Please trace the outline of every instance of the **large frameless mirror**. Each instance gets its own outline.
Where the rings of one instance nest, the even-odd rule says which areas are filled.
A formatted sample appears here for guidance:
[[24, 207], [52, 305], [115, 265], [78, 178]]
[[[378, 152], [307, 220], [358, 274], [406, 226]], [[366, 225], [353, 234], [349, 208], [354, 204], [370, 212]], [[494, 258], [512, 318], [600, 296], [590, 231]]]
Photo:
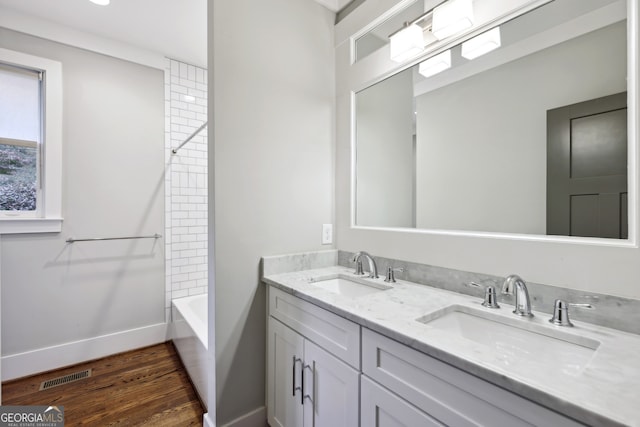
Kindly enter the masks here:
[[464, 42], [439, 51], [437, 55], [358, 92], [355, 97], [355, 225], [362, 226], [594, 237], [626, 239], [628, 231], [627, 184], [627, 8], [624, 0], [555, 0]]

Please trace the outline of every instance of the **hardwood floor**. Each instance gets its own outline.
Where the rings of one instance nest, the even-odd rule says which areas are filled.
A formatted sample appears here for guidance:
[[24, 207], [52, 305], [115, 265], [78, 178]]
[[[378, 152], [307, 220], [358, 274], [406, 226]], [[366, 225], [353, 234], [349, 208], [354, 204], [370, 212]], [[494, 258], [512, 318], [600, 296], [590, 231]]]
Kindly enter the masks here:
[[[203, 408], [182, 364], [171, 342], [161, 344], [112, 356], [62, 369], [9, 382], [2, 384], [2, 405], [55, 405], [64, 406], [65, 426], [85, 425], [90, 426], [202, 426]], [[93, 369], [91, 377], [38, 392], [41, 382], [89, 368]]]

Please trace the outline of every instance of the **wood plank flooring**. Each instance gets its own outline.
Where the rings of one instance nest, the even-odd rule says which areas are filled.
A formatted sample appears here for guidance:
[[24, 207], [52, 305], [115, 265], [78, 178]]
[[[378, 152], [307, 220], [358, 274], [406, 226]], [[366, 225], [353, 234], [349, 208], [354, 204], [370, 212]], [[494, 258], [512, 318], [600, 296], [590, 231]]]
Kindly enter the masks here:
[[[83, 425], [88, 426], [202, 426], [203, 408], [172, 343], [169, 342], [84, 363], [70, 367], [9, 382], [2, 384], [2, 405], [64, 405], [65, 426]], [[90, 368], [94, 371], [91, 377], [38, 392], [42, 381]]]

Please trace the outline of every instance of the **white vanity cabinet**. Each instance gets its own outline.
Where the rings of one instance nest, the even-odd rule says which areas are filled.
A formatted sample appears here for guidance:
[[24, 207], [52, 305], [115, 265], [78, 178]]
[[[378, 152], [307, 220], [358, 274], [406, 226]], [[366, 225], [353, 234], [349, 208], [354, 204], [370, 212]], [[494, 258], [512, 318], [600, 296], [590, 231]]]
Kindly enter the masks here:
[[465, 426], [536, 426], [571, 427], [584, 426], [578, 422], [430, 356], [274, 287], [269, 286], [269, 303], [267, 363], [267, 401], [268, 421], [271, 427], [321, 427], [360, 426], [364, 427]]
[[398, 396], [371, 380], [365, 376], [361, 376], [361, 426], [405, 427], [418, 426], [425, 427], [444, 427], [444, 425]]
[[[432, 425], [469, 426], [534, 426], [575, 427], [581, 424], [454, 367], [363, 327], [362, 334], [362, 389], [361, 414], [363, 426], [389, 425], [394, 426]], [[381, 385], [367, 383], [367, 376]], [[383, 423], [380, 417], [385, 417], [393, 422]], [[422, 420], [421, 424], [415, 424], [415, 420]]]
[[267, 401], [268, 421], [271, 427], [322, 427], [359, 426], [360, 326], [311, 304], [271, 287], [269, 293], [268, 341], [267, 350]]

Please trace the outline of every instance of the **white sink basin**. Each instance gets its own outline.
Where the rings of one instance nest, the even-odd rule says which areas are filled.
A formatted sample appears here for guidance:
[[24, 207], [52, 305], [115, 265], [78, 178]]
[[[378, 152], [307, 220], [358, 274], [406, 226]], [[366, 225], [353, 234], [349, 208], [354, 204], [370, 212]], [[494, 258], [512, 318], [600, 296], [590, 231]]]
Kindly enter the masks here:
[[[520, 374], [542, 380], [553, 381], [553, 376], [559, 374], [575, 376], [580, 374], [591, 359], [600, 344], [598, 341], [570, 334], [555, 327], [537, 324], [525, 319], [515, 318], [507, 318], [482, 310], [463, 306], [453, 305], [430, 315], [417, 319], [417, 321], [446, 332], [452, 336], [468, 340], [490, 349], [492, 354], [497, 355], [498, 364], [510, 370], [514, 370]], [[531, 366], [541, 368], [532, 373]]]
[[374, 283], [364, 280], [359, 280], [355, 278], [353, 280], [338, 276], [333, 276], [329, 277], [317, 278], [310, 281], [312, 285], [322, 288], [330, 292], [351, 298], [356, 298], [383, 291], [393, 288], [391, 286], [380, 283]]

